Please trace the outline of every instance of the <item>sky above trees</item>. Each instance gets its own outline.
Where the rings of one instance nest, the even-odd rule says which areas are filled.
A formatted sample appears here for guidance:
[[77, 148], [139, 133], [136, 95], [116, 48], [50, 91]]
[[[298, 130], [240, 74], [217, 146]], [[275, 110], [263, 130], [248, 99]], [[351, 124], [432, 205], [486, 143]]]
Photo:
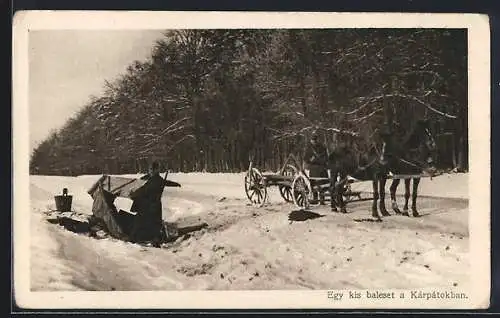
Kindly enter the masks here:
[[103, 89], [105, 80], [112, 80], [124, 71], [135, 60], [144, 60], [151, 56], [151, 50], [156, 40], [162, 37], [162, 30], [117, 31], [67, 30], [58, 30], [54, 31], [38, 31], [30, 32], [29, 43], [29, 99], [30, 151], [49, 135], [52, 130], [61, 128], [67, 120], [82, 108], [89, 99], [89, 95], [100, 95]]

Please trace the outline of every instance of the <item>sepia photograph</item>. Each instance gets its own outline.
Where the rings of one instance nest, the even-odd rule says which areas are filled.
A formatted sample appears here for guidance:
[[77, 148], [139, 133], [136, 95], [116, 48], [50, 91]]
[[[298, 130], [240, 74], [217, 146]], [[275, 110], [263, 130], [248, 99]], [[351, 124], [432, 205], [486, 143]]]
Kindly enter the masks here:
[[175, 12], [40, 12], [17, 13], [14, 20], [13, 41], [14, 208], [13, 213], [14, 294], [20, 307], [33, 308], [488, 308], [490, 293], [490, 171], [489, 28], [487, 16], [461, 14], [394, 14]]

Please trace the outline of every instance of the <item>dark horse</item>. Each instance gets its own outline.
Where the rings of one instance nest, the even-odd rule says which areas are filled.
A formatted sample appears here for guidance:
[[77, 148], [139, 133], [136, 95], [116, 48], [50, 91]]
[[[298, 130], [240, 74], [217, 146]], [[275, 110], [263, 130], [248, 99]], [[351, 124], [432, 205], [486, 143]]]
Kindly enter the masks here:
[[[428, 165], [432, 163], [431, 159], [435, 151], [435, 144], [434, 139], [430, 133], [426, 121], [419, 120], [405, 137], [399, 140], [388, 126], [379, 133], [380, 142], [374, 144], [370, 150], [365, 154], [364, 159], [359, 163], [350, 145], [344, 145], [329, 154], [330, 181], [331, 205], [332, 211], [337, 211], [339, 207], [342, 213], [347, 211], [343, 197], [349, 176], [359, 180], [366, 181], [371, 180], [373, 187], [372, 216], [376, 218], [380, 218], [378, 211], [379, 209], [382, 216], [390, 216], [385, 205], [385, 186], [390, 172], [397, 174], [420, 175]], [[396, 204], [395, 195], [400, 179], [394, 179], [391, 185], [391, 194], [392, 206], [396, 213], [401, 213]], [[417, 216], [416, 203], [418, 185], [421, 178], [413, 178], [414, 182], [412, 206], [413, 215]], [[409, 186], [411, 179], [407, 178], [405, 182], [407, 191], [405, 195], [406, 201], [404, 211], [407, 211], [409, 195]]]
[[[386, 146], [384, 155], [389, 164], [391, 172], [400, 175], [419, 175], [425, 172], [433, 170], [433, 166], [437, 152], [436, 142], [429, 130], [428, 121], [424, 120], [419, 120], [407, 136], [402, 141], [399, 146], [393, 143], [392, 148]], [[420, 181], [420, 177], [410, 177], [404, 178], [405, 184], [405, 203], [402, 213], [399, 209], [396, 200], [396, 191], [401, 179], [393, 179], [390, 189], [391, 204], [394, 211], [398, 214], [409, 216], [408, 209], [408, 203], [410, 196], [410, 183], [413, 178], [412, 201], [411, 211], [414, 218], [419, 216], [416, 205], [418, 193], [418, 188]]]

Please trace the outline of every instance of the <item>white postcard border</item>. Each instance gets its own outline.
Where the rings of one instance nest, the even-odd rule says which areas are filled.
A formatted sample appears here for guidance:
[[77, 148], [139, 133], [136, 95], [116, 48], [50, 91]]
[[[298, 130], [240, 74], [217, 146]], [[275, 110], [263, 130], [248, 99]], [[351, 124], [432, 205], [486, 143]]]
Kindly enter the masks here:
[[[227, 12], [127, 12], [99, 11], [94, 12], [70, 11], [31, 11], [16, 13], [13, 28], [13, 172], [14, 197], [13, 222], [15, 299], [18, 305], [27, 308], [49, 308], [53, 309], [76, 308], [130, 308], [134, 309], [149, 308], [171, 309], [182, 308], [218, 309], [229, 308], [259, 308], [263, 309], [280, 308], [315, 308], [319, 309], [336, 308], [395, 308], [399, 309], [420, 308], [485, 308], [489, 306], [491, 270], [490, 265], [490, 50], [489, 23], [487, 15], [469, 14], [354, 13], [303, 13]], [[29, 163], [28, 88], [28, 35], [30, 30], [95, 29], [119, 30], [142, 29], [217, 28], [364, 28], [368, 27], [381, 28], [468, 28], [469, 140], [469, 207], [471, 290], [466, 291], [470, 299], [462, 302], [441, 299], [408, 301], [408, 299], [382, 300], [362, 300], [348, 299], [336, 303], [327, 297], [328, 291], [228, 291], [82, 292], [30, 292], [30, 262]]]

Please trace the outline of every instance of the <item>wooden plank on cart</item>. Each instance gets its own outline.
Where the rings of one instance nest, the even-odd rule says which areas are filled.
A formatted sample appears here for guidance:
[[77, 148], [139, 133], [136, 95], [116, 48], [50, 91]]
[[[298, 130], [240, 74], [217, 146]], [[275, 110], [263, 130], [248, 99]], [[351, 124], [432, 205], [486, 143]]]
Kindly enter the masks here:
[[[432, 178], [441, 175], [439, 174], [434, 174], [425, 173], [421, 174], [391, 174], [386, 178], [391, 179], [400, 179], [419, 178]], [[355, 183], [368, 181], [370, 180], [361, 180], [348, 176], [347, 178], [347, 182], [350, 183]]]
[[438, 175], [424, 174], [396, 174], [394, 175], [390, 175], [389, 174], [388, 179], [402, 179], [419, 178], [432, 178]]

